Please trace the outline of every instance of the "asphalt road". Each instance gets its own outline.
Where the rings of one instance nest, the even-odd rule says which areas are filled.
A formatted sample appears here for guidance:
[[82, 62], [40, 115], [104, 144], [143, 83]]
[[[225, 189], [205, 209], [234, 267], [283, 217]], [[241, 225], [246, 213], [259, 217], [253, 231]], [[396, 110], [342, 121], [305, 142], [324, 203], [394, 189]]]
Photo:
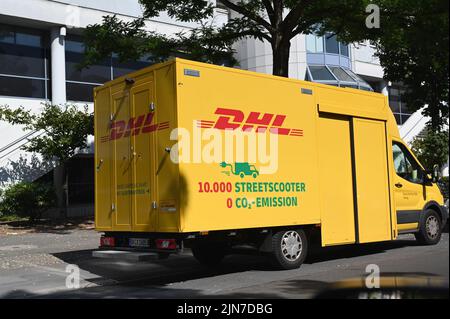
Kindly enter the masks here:
[[[449, 280], [449, 241], [448, 230], [443, 235], [441, 242], [435, 246], [418, 246], [412, 235], [405, 235], [393, 242], [353, 246], [314, 249], [300, 269], [288, 271], [273, 271], [264, 256], [250, 255], [235, 255], [227, 257], [218, 269], [210, 270], [199, 265], [189, 252], [163, 260], [156, 259], [139, 263], [122, 260], [115, 260], [92, 258], [92, 251], [96, 249], [99, 241], [99, 234], [89, 230], [75, 230], [0, 236], [0, 298], [258, 298], [310, 298], [330, 283], [344, 279], [365, 276], [367, 264], [377, 264], [383, 274], [398, 274], [439, 276]], [[81, 280], [79, 289], [66, 289], [66, 268], [70, 263], [79, 267]]]

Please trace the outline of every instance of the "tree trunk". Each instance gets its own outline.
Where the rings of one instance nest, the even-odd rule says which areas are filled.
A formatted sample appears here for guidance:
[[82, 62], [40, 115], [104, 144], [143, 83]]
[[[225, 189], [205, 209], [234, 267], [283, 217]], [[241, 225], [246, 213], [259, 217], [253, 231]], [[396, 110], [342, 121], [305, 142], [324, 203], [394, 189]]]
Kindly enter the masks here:
[[289, 77], [289, 67], [290, 45], [290, 40], [285, 40], [281, 37], [276, 37], [275, 41], [272, 43], [273, 61], [273, 75], [285, 77]]
[[54, 168], [53, 177], [53, 184], [57, 202], [57, 206], [59, 217], [64, 219], [67, 217], [66, 196], [65, 186], [66, 182], [66, 168], [64, 162], [60, 162], [60, 164]]

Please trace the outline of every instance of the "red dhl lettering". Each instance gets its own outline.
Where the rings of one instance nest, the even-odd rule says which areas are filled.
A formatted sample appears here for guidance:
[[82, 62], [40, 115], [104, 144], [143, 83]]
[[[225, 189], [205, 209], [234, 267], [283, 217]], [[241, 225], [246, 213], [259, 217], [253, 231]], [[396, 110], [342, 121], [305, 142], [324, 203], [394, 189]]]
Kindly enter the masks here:
[[298, 129], [284, 128], [283, 126], [284, 122], [287, 117], [286, 115], [267, 113], [255, 112], [250, 112], [247, 118], [242, 111], [234, 109], [222, 108], [217, 108], [215, 114], [220, 115], [216, 121], [201, 120], [197, 121], [197, 127], [202, 128], [213, 128], [221, 130], [235, 130], [240, 129], [246, 132], [250, 132], [254, 130], [258, 133], [264, 133], [268, 130], [273, 134], [294, 136], [299, 137], [303, 137], [303, 129]]
[[164, 130], [170, 128], [169, 122], [164, 122], [160, 123], [152, 124], [154, 117], [154, 113], [149, 113], [145, 115], [141, 115], [137, 117], [130, 118], [128, 121], [122, 120], [112, 122], [110, 126], [110, 135], [101, 137], [101, 143], [119, 139], [123, 137], [136, 136], [142, 133], [144, 134], [153, 132], [157, 130]]
[[[215, 112], [219, 116], [216, 121], [204, 120], [197, 120], [197, 127], [202, 128], [212, 128], [222, 130], [235, 130], [240, 129], [246, 132], [250, 132], [254, 130], [258, 133], [264, 133], [268, 130], [273, 134], [294, 136], [299, 137], [303, 136], [303, 129], [284, 128], [283, 125], [287, 117], [286, 115], [268, 113], [252, 112], [246, 117], [242, 111], [234, 109], [222, 108], [217, 108]], [[154, 113], [147, 114], [131, 118], [127, 122], [123, 120], [112, 122], [110, 127], [111, 131], [109, 136], [105, 136], [101, 138], [101, 142], [105, 142], [131, 136], [153, 132], [157, 130], [164, 130], [170, 127], [169, 122], [165, 122], [153, 124]]]

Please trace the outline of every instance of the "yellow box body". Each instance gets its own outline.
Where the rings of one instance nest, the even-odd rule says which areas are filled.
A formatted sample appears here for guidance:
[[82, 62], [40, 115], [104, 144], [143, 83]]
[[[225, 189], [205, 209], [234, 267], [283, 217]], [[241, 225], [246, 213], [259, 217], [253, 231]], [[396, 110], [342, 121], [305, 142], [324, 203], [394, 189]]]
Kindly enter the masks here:
[[[177, 59], [152, 66], [107, 83], [95, 90], [95, 122], [96, 152], [95, 217], [97, 231], [154, 232], [181, 233], [304, 225], [322, 226], [322, 245], [332, 245], [390, 240], [398, 237], [393, 184], [395, 180], [392, 155], [392, 140], [400, 140], [397, 126], [385, 96], [375, 93], [340, 88]], [[237, 142], [231, 145], [217, 142], [232, 132], [245, 137], [245, 130], [256, 131], [259, 127], [258, 140], [244, 139], [244, 150], [254, 146], [258, 150], [270, 147], [270, 139], [276, 137], [278, 145], [276, 169], [270, 167], [275, 161], [238, 154]], [[228, 146], [237, 154], [230, 157]], [[434, 188], [436, 200], [443, 201]], [[424, 203], [423, 198], [416, 206], [421, 209]], [[263, 174], [263, 167], [270, 172]]]

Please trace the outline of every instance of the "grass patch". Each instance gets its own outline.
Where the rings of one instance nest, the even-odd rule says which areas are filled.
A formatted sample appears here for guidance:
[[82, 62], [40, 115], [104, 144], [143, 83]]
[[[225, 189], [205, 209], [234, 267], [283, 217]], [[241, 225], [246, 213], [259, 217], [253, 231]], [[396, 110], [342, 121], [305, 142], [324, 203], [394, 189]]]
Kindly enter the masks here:
[[21, 217], [15, 214], [8, 214], [4, 215], [0, 215], [0, 222], [10, 222], [21, 221], [25, 221], [29, 219], [27, 218]]

